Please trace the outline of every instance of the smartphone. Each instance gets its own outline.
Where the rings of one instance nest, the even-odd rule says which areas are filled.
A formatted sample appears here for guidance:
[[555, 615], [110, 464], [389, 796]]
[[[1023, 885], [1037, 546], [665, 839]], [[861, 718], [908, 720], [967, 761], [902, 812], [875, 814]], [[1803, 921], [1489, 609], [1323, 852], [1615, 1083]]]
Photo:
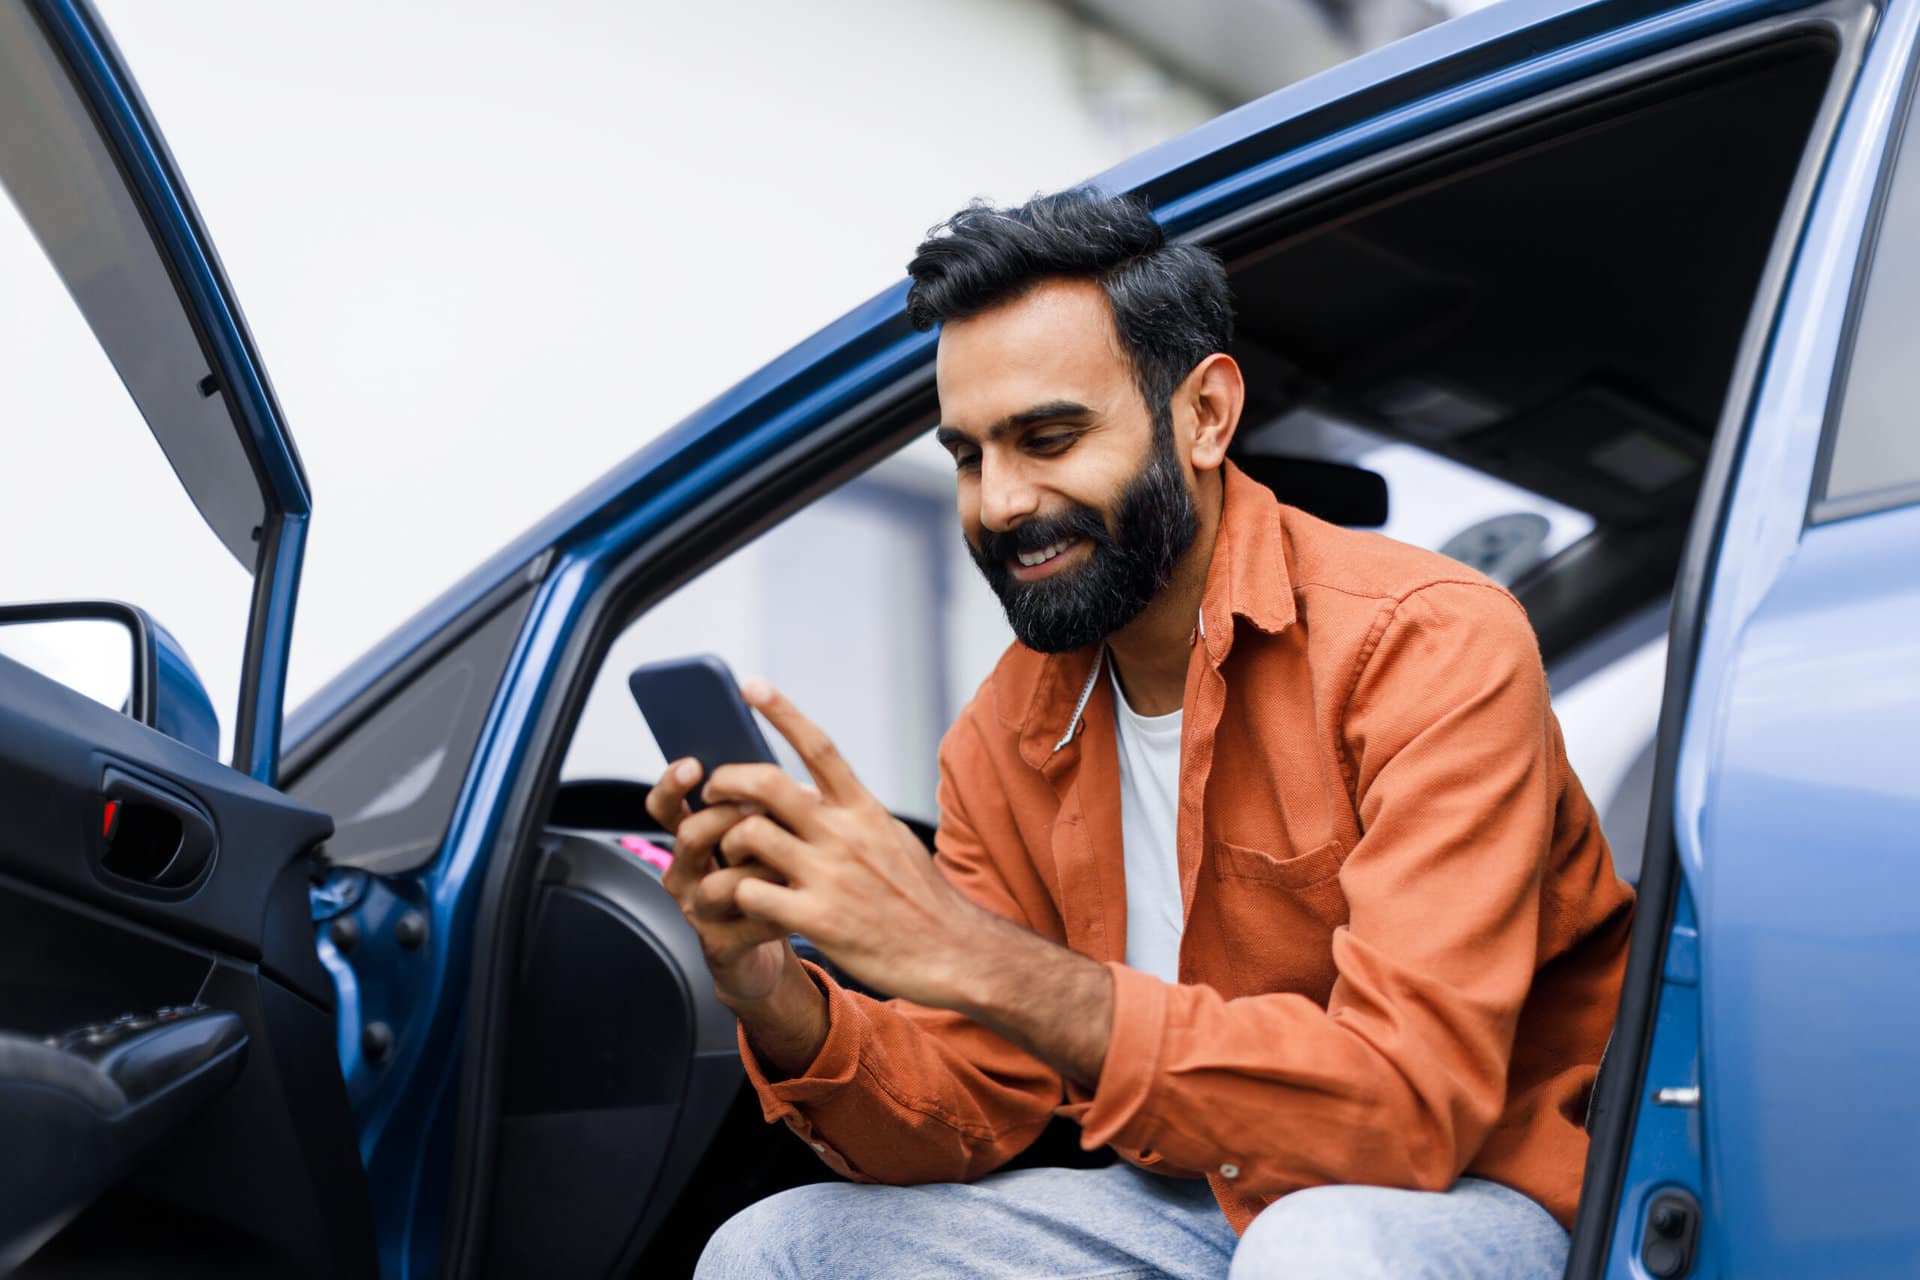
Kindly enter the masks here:
[[[641, 665], [629, 674], [629, 689], [668, 763], [690, 755], [703, 766], [702, 785], [718, 765], [733, 763], [778, 763], [727, 665], [717, 656], [706, 654]], [[687, 796], [687, 802], [694, 811], [704, 807], [697, 788]]]

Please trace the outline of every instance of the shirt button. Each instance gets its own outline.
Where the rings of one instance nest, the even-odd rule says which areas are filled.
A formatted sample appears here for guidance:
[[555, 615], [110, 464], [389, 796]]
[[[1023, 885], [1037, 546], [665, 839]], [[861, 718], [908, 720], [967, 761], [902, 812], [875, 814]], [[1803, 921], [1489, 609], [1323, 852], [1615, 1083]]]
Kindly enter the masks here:
[[1232, 1179], [1239, 1177], [1240, 1169], [1238, 1165], [1231, 1163], [1223, 1163], [1219, 1168], [1218, 1172], [1223, 1178]]

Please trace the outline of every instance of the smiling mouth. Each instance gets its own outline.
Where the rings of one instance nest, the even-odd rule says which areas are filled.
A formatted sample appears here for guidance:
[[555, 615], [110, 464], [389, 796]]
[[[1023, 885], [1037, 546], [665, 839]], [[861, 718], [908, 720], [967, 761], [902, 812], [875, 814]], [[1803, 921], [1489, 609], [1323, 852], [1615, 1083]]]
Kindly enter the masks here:
[[1040, 550], [1029, 552], [1020, 552], [1015, 555], [1018, 563], [1024, 567], [1031, 568], [1041, 565], [1053, 559], [1072, 546], [1076, 539], [1066, 538]]
[[1066, 570], [1067, 566], [1079, 559], [1070, 554], [1085, 542], [1085, 538], [1070, 536], [1039, 550], [1019, 552], [1006, 562], [1012, 577], [1019, 582], [1032, 583]]

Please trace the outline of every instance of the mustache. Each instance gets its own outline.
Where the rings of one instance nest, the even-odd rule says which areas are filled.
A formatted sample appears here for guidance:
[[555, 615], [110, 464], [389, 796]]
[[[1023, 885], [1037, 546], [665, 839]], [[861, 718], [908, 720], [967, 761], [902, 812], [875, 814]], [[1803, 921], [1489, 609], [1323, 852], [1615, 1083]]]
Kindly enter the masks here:
[[1084, 538], [1099, 546], [1112, 543], [1112, 536], [1104, 517], [1092, 507], [1076, 506], [1054, 515], [1031, 519], [1011, 529], [1000, 532], [981, 527], [978, 544], [969, 544], [974, 557], [982, 567], [1003, 565], [1020, 553], [1038, 551], [1064, 540]]

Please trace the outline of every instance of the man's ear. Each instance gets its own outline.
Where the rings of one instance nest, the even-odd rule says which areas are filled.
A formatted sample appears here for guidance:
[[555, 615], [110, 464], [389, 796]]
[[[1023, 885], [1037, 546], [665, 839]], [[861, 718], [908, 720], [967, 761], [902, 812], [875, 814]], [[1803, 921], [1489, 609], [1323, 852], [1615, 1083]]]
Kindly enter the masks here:
[[1223, 463], [1241, 417], [1245, 398], [1244, 378], [1237, 362], [1226, 353], [1213, 353], [1194, 367], [1176, 393], [1176, 400], [1184, 401], [1191, 414], [1191, 434], [1189, 438], [1189, 462], [1196, 473], [1218, 469]]

